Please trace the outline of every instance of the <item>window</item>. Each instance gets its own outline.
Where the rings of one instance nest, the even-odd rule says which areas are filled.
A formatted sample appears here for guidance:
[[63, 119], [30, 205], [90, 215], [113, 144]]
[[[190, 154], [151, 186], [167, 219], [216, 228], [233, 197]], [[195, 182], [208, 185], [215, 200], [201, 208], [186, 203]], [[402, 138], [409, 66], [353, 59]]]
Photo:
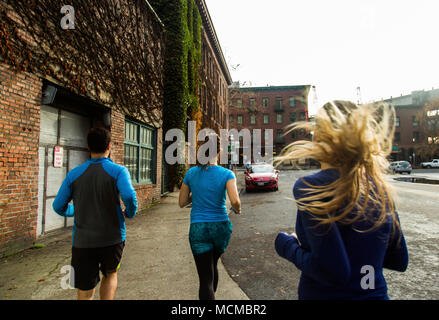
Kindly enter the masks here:
[[264, 114], [263, 117], [263, 123], [265, 124], [269, 124], [269, 114]]
[[243, 119], [242, 115], [238, 115], [237, 118], [237, 120], [238, 124], [242, 124], [243, 123]]
[[268, 98], [264, 98], [263, 97], [262, 102], [264, 108], [268, 108], [269, 106], [269, 100]]
[[251, 98], [249, 101], [249, 104], [250, 108], [251, 108], [255, 107], [255, 98]]
[[277, 123], [281, 123], [283, 122], [283, 118], [281, 113], [278, 113], [276, 116], [276, 121]]
[[291, 123], [296, 122], [296, 113], [290, 113], [290, 121], [293, 122]]
[[412, 126], [415, 127], [419, 126], [419, 123], [416, 116], [412, 116]]
[[238, 108], [242, 108], [242, 99], [237, 99], [236, 102], [237, 102], [237, 106]]
[[291, 132], [291, 138], [294, 139], [296, 138], [297, 134], [295, 130]]
[[233, 115], [229, 115], [229, 123], [233, 123], [234, 119]]
[[254, 115], [250, 115], [250, 124], [254, 124], [252, 125], [256, 124], [256, 116]]
[[229, 104], [229, 106], [233, 106], [233, 99], [230, 99]]
[[300, 112], [299, 116], [299, 120], [302, 121], [306, 120], [306, 117], [305, 112]]
[[276, 102], [275, 107], [282, 107], [282, 98], [280, 97], [281, 98], [276, 98]]
[[290, 107], [295, 107], [295, 98], [294, 97], [290, 97], [289, 99], [289, 103]]
[[399, 143], [400, 141], [400, 132], [395, 132], [394, 137], [394, 143]]
[[281, 129], [277, 129], [276, 134], [277, 134], [277, 138], [282, 138], [283, 130]]
[[305, 136], [306, 134], [306, 132], [304, 128], [300, 129], [299, 132], [300, 136]]
[[154, 166], [155, 156], [155, 131], [151, 128], [142, 124], [129, 121], [125, 121], [124, 159], [124, 164], [130, 172], [131, 178], [134, 183], [148, 183], [150, 184], [155, 182]]
[[417, 131], [413, 132], [413, 143], [415, 143], [419, 142], [420, 138], [419, 140], [419, 132], [415, 132]]
[[400, 117], [398, 116], [397, 115], [396, 120], [395, 126], [398, 127], [400, 126]]

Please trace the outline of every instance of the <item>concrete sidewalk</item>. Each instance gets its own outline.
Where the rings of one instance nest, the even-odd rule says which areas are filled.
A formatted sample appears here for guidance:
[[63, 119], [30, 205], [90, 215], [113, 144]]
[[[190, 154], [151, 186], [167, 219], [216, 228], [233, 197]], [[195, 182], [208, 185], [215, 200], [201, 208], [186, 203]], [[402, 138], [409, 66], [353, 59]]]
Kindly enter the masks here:
[[[133, 219], [127, 219], [127, 239], [119, 273], [119, 285], [115, 299], [152, 300], [198, 300], [198, 278], [196, 268], [190, 248], [188, 238], [190, 209], [179, 209], [178, 204], [178, 193], [172, 193], [163, 198], [161, 203], [140, 213]], [[18, 254], [0, 260], [0, 299], [42, 299], [76, 299], [76, 290], [66, 289], [61, 288], [62, 278], [66, 275], [61, 273], [61, 267], [70, 264], [71, 254], [71, 229], [62, 232], [39, 240], [38, 243], [44, 243], [46, 247], [38, 249], [30, 249]], [[220, 300], [249, 300], [246, 295], [230, 277], [220, 261], [218, 268], [219, 272], [219, 283], [216, 298]], [[99, 298], [98, 289], [94, 299]]]

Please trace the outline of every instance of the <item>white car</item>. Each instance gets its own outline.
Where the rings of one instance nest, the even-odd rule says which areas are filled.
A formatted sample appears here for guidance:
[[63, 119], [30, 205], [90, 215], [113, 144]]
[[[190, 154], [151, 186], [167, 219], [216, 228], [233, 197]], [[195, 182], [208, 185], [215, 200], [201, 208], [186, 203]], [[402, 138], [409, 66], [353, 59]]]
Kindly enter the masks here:
[[410, 163], [406, 161], [395, 161], [390, 164], [389, 170], [393, 172], [394, 173], [401, 173], [405, 172], [409, 174], [411, 173], [412, 169], [412, 167]]
[[421, 165], [422, 168], [439, 168], [439, 159], [433, 159], [432, 161], [428, 162], [422, 162]]

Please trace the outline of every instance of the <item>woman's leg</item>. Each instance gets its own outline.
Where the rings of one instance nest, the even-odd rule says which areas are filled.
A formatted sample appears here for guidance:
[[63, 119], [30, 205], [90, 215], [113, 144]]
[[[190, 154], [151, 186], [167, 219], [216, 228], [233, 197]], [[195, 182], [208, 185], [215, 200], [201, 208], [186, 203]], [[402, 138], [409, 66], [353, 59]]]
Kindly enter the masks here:
[[214, 258], [213, 263], [214, 274], [213, 285], [213, 289], [215, 293], [217, 290], [219, 277], [218, 275], [218, 271], [217, 264], [219, 259], [222, 254], [218, 252], [215, 252], [213, 258]]
[[205, 253], [194, 255], [194, 257], [198, 273], [200, 285], [199, 288], [199, 300], [215, 300], [214, 285], [214, 254], [212, 250]]

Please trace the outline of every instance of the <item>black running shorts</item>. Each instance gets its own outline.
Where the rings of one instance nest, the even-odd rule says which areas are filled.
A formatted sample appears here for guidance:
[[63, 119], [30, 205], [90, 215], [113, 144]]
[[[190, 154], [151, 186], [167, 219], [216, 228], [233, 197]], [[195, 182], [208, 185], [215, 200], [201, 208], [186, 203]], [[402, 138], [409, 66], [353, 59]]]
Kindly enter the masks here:
[[96, 287], [96, 286], [100, 280], [99, 270], [102, 272], [104, 277], [109, 273], [117, 271], [120, 265], [125, 242], [123, 242], [118, 244], [106, 247], [96, 248], [80, 248], [72, 247], [72, 255], [71, 266], [73, 267], [74, 275], [74, 287], [81, 290], [90, 290]]

